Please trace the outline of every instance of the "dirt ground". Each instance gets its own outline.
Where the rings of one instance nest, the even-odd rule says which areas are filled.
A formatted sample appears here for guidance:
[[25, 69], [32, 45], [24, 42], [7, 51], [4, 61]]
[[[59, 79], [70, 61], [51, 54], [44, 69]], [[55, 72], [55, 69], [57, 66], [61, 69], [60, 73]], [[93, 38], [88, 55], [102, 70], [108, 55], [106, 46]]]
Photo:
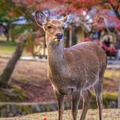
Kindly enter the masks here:
[[[27, 116], [22, 116], [11, 118], [1, 118], [0, 120], [57, 120], [58, 112], [56, 111], [54, 112], [46, 112], [34, 114], [26, 115]], [[120, 109], [105, 109], [102, 111], [103, 117], [102, 115], [103, 120], [120, 120]], [[89, 109], [86, 116], [86, 120], [99, 120], [98, 111], [98, 110]], [[72, 117], [70, 109], [69, 111], [64, 111], [63, 118], [63, 120], [72, 120]], [[83, 111], [79, 110], [78, 113], [78, 119], [80, 119], [81, 113]]]
[[[47, 62], [29, 61], [22, 61], [20, 60], [17, 64], [10, 80], [10, 82], [22, 88], [25, 93], [28, 97], [29, 99], [21, 102], [56, 102], [56, 98], [55, 98], [51, 84], [47, 77]], [[110, 79], [110, 76], [109, 71], [113, 71], [113, 73], [116, 73], [116, 70], [112, 70], [110, 69], [106, 71], [109, 73], [105, 75], [109, 78], [105, 78], [104, 80], [104, 84], [103, 91], [116, 92], [118, 92], [118, 80], [117, 78], [113, 76]], [[2, 73], [2, 71], [7, 63], [8, 60], [6, 59], [1, 59], [0, 57], [0, 73]], [[65, 99], [69, 100], [69, 97]]]

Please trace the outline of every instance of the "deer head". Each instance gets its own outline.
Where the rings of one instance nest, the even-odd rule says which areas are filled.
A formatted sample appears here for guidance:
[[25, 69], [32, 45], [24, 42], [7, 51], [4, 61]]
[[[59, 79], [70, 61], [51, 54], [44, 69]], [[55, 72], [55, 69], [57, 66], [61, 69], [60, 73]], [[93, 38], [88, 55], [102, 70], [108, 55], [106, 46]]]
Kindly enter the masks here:
[[54, 45], [59, 45], [62, 40], [64, 34], [64, 30], [67, 26], [68, 27], [69, 24], [72, 20], [74, 16], [74, 14], [71, 14], [67, 16], [62, 19], [58, 20], [59, 19], [48, 20], [47, 17], [42, 11], [38, 10], [37, 12], [36, 10], [35, 18], [38, 25], [44, 29], [46, 37], [46, 43], [49, 45], [56, 46]]

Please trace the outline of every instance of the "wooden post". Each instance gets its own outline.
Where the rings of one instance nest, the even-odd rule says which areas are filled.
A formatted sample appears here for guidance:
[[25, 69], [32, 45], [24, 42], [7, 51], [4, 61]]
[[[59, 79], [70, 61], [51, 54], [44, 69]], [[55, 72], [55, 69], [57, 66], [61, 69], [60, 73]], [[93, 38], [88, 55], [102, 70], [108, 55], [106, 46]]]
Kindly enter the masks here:
[[70, 24], [69, 29], [69, 47], [73, 46], [72, 45], [72, 26]]
[[43, 48], [43, 56], [45, 56], [45, 37], [44, 35], [44, 39]]
[[85, 37], [84, 28], [80, 27], [79, 26], [77, 33], [77, 43], [79, 43], [83, 41]]

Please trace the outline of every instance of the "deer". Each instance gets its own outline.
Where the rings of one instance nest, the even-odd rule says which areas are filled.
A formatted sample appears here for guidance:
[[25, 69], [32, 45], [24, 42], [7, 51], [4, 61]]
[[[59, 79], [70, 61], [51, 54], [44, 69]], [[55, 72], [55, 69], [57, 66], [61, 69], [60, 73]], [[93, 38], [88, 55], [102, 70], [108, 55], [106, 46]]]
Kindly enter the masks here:
[[93, 87], [95, 92], [96, 98], [99, 114], [99, 120], [102, 120], [102, 93], [104, 74], [107, 64], [107, 57], [104, 51], [100, 46], [95, 43], [91, 42], [84, 42], [80, 43], [68, 48], [64, 48], [63, 43], [64, 45], [64, 29], [68, 27], [75, 15], [76, 14], [72, 13], [61, 19], [51, 19], [49, 20], [43, 11], [37, 10], [35, 13], [35, 19], [37, 23], [40, 27], [42, 27], [45, 32], [45, 37], [47, 46], [48, 56], [48, 77], [53, 87], [53, 90], [57, 100], [58, 106], [58, 120], [62, 120], [63, 116], [64, 106], [64, 96], [67, 95], [71, 95], [72, 97], [72, 106], [71, 104], [72, 114], [73, 120], [77, 120], [78, 107], [81, 95], [83, 98], [83, 106], [80, 120], [85, 120], [85, 118], [87, 111], [88, 111], [91, 98], [91, 93], [90, 88]]

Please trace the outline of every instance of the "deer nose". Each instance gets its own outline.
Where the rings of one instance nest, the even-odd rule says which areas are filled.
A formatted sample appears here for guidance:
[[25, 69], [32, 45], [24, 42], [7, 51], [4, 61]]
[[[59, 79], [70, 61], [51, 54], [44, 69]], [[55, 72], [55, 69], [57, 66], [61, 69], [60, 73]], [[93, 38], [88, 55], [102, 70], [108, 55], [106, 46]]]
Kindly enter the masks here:
[[57, 38], [57, 39], [61, 39], [63, 35], [64, 34], [58, 33], [56, 34]]

